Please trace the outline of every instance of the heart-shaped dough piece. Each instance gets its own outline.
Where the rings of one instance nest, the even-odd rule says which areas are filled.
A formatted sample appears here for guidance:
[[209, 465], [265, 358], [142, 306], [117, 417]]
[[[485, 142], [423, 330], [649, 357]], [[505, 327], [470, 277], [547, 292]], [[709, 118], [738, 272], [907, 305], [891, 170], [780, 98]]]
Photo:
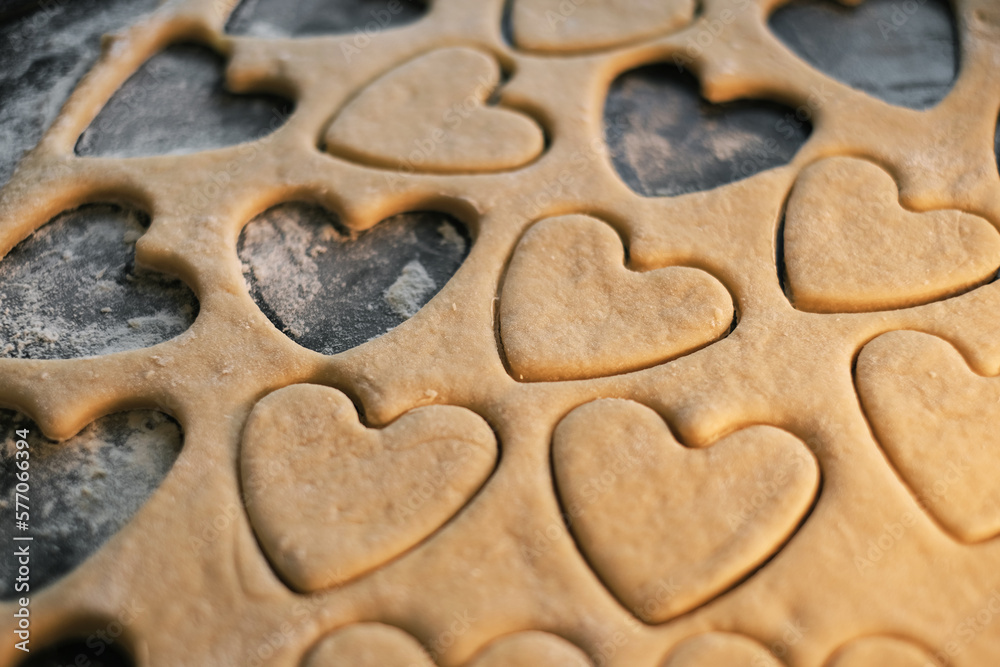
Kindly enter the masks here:
[[397, 557], [436, 530], [458, 511], [484, 483], [495, 466], [498, 450], [494, 433], [482, 418], [467, 409], [450, 406], [430, 406], [410, 411], [383, 429], [365, 428], [349, 398], [335, 389], [313, 385], [296, 385], [273, 392], [257, 404], [249, 417], [243, 440], [241, 468], [248, 513], [263, 548], [279, 573], [299, 591], [313, 591], [339, 584]]
[[537, 631], [526, 631], [503, 637], [490, 644], [467, 663], [466, 667], [510, 667], [515, 665], [519, 667], [593, 667], [593, 664], [583, 651], [563, 638], [549, 633]]
[[624, 248], [618, 234], [604, 222], [580, 214], [547, 219], [532, 226], [517, 245], [505, 278], [500, 299], [500, 332], [504, 351], [515, 379], [531, 381], [581, 379], [632, 371], [660, 363], [713, 342], [728, 332], [733, 319], [733, 301], [723, 285], [706, 272], [689, 267], [667, 267], [642, 273], [631, 271], [624, 264]]
[[391, 71], [371, 84], [345, 106], [329, 127], [325, 136], [325, 148], [331, 154], [376, 166], [411, 171], [444, 173], [491, 172], [517, 168], [535, 159], [544, 150], [544, 135], [538, 124], [520, 112], [484, 105], [499, 83], [500, 71], [494, 58], [476, 50], [460, 47], [437, 50], [419, 57]]
[[521, 48], [543, 51], [572, 51], [604, 48], [671, 32], [688, 24], [693, 20], [696, 4], [694, 0], [516, 0], [513, 5], [512, 22], [514, 42]]
[[337, 630], [323, 638], [310, 652], [301, 667], [434, 667], [434, 662], [415, 638], [399, 628], [379, 623], [360, 623]]
[[709, 632], [692, 637], [680, 643], [661, 664], [661, 667], [781, 667], [782, 663], [764, 646], [754, 640], [738, 634], [723, 632]]
[[923, 505], [948, 530], [961, 540], [968, 542], [981, 541], [1000, 534], [1000, 486], [996, 482], [1000, 443], [1000, 378], [983, 377], [974, 373], [956, 349], [940, 338], [912, 331], [895, 331], [878, 337], [863, 348], [857, 361], [856, 380], [861, 401], [876, 437], [892, 463]]
[[961, 293], [991, 279], [1000, 265], [1000, 234], [987, 220], [954, 209], [914, 213], [901, 207], [894, 178], [875, 164], [852, 158], [830, 158], [809, 167], [799, 176], [788, 203], [784, 231], [784, 260], [793, 304], [799, 309], [814, 312], [855, 312], [891, 309], [917, 305]]
[[612, 592], [641, 619], [653, 623], [664, 622], [703, 603], [725, 591], [779, 549], [796, 528], [816, 497], [819, 481], [818, 463], [801, 441], [784, 431], [768, 426], [753, 426], [734, 433], [705, 448], [687, 448], [678, 443], [661, 417], [649, 408], [628, 400], [602, 399], [576, 408], [555, 428], [553, 458], [558, 489], [571, 529], [587, 559]]
[[826, 667], [924, 667], [941, 664], [922, 648], [906, 640], [889, 636], [869, 636], [853, 640], [838, 650], [826, 664]]

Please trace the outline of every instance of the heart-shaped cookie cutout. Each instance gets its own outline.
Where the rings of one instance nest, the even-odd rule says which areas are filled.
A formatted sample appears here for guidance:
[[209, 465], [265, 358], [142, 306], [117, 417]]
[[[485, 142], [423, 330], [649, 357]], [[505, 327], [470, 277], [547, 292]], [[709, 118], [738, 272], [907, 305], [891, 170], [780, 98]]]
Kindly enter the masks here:
[[745, 636], [727, 632], [707, 632], [682, 641], [661, 664], [661, 667], [781, 667], [782, 663], [763, 645]]
[[903, 639], [889, 636], [868, 636], [852, 640], [842, 647], [825, 663], [825, 667], [924, 667], [941, 663], [922, 648], [911, 642]]
[[734, 311], [732, 299], [723, 285], [705, 271], [686, 267], [666, 267], [642, 273], [629, 270], [624, 263], [624, 249], [619, 235], [605, 223], [581, 214], [547, 219], [534, 225], [518, 242], [503, 284], [500, 302], [500, 332], [504, 351], [515, 379], [532, 381], [577, 379], [610, 375], [649, 367], [716, 341], [730, 329]]
[[980, 376], [974, 373], [956, 349], [940, 338], [913, 331], [895, 331], [878, 337], [863, 348], [857, 361], [856, 380], [861, 402], [876, 437], [889, 459], [926, 509], [949, 531], [961, 540], [968, 542], [981, 541], [1000, 534], [1000, 486], [996, 481], [1000, 451], [1000, 378]]
[[493, 642], [477, 654], [467, 663], [465, 667], [509, 667], [513, 666], [524, 667], [593, 667], [593, 663], [582, 650], [561, 637], [546, 632], [534, 631], [525, 631], [502, 637]]
[[494, 172], [523, 166], [540, 155], [544, 148], [544, 133], [535, 122], [521, 113], [484, 104], [500, 83], [500, 70], [494, 58], [476, 50], [460, 47], [437, 50], [410, 61], [378, 79], [347, 104], [330, 125], [325, 135], [325, 149], [334, 155], [376, 166], [409, 171], [447, 173]]
[[588, 561], [612, 592], [639, 617], [649, 623], [662, 623], [721, 594], [777, 551], [792, 534], [814, 500], [819, 484], [819, 464], [801, 441], [784, 431], [768, 426], [753, 426], [734, 433], [705, 448], [691, 449], [678, 443], [661, 417], [649, 408], [628, 400], [602, 399], [576, 408], [556, 427], [553, 445], [553, 461], [558, 490], [573, 533]]
[[813, 312], [862, 312], [908, 307], [959, 294], [991, 279], [1000, 267], [1000, 233], [985, 219], [956, 210], [942, 210], [917, 213], [906, 210], [899, 204], [897, 187], [891, 176], [875, 164], [852, 158], [830, 158], [810, 166], [799, 176], [787, 205], [784, 232], [784, 259], [792, 301], [796, 308]]
[[482, 418], [466, 409], [450, 406], [432, 406], [411, 410], [383, 429], [365, 428], [349, 398], [335, 389], [313, 385], [295, 385], [272, 393], [257, 404], [249, 417], [243, 439], [241, 470], [248, 513], [263, 548], [276, 569], [299, 591], [314, 591], [342, 583], [396, 557], [432, 533], [463, 507], [489, 476], [499, 455], [494, 433]]
[[322, 639], [309, 653], [301, 667], [434, 667], [434, 662], [415, 638], [400, 628], [375, 622], [356, 624], [334, 631]]
[[513, 40], [518, 47], [531, 50], [562, 52], [604, 48], [668, 33], [689, 24], [693, 19], [696, 6], [695, 0], [661, 0], [637, 2], [632, 0], [517, 0], [513, 4], [512, 18]]

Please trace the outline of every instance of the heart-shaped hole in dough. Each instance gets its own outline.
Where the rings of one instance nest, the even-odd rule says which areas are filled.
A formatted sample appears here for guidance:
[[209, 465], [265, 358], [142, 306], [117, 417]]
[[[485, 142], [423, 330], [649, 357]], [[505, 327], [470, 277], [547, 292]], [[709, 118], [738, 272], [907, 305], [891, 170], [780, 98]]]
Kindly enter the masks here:
[[769, 18], [770, 29], [787, 47], [815, 68], [846, 84], [892, 104], [917, 109], [931, 108], [948, 94], [957, 76], [959, 61], [958, 37], [953, 14], [947, 0], [922, 0], [910, 2], [895, 0], [794, 0], [778, 8]]
[[350, 33], [354, 33], [356, 38], [346, 48], [362, 49], [367, 46], [372, 36], [386, 30], [397, 28], [412, 23], [422, 17], [427, 12], [427, 3], [421, 0], [295, 0], [242, 0], [230, 16], [225, 27], [228, 34], [267, 38], [298, 37]]
[[107, 354], [152, 346], [180, 335], [190, 327], [198, 312], [198, 302], [192, 291], [180, 280], [135, 266], [135, 245], [150, 222], [142, 212], [105, 204], [88, 205], [61, 214], [16, 246], [0, 262], [0, 357], [43, 359], [71, 358]]
[[290, 101], [271, 95], [230, 93], [225, 89], [224, 60], [208, 47], [192, 43], [182, 43], [169, 46], [148, 60], [123, 84], [79, 138], [75, 151], [80, 156], [133, 157], [170, 154], [184, 154], [225, 147], [260, 138], [276, 130], [286, 122], [295, 108]]
[[472, 243], [466, 229], [458, 220], [442, 213], [429, 211], [405, 213], [386, 219], [363, 233], [349, 232], [328, 210], [298, 201], [270, 208], [246, 225], [237, 245], [252, 297], [271, 322], [301, 346], [326, 354], [335, 354], [357, 346], [379, 336], [416, 314], [446, 283], [464, 262]]
[[[157, 411], [141, 410], [114, 413], [94, 421], [75, 435], [62, 442], [48, 440], [30, 418], [12, 411], [0, 410], [0, 470], [3, 478], [0, 484], [0, 520], [14, 533], [16, 515], [26, 508], [16, 501], [18, 462], [28, 460], [28, 530], [20, 535], [30, 535], [30, 594], [52, 584], [79, 565], [123, 528], [161, 484], [180, 454], [183, 442], [181, 428], [173, 419]], [[0, 558], [0, 599], [8, 600], [23, 597], [27, 591], [14, 590], [18, 564], [15, 558]], [[11, 549], [21, 544], [10, 541]]]

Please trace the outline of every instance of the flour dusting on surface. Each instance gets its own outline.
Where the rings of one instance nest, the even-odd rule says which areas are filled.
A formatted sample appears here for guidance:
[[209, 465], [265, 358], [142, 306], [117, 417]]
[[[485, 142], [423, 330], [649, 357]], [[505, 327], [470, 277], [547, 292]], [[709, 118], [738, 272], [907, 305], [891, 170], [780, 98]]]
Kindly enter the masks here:
[[49, 126], [77, 83], [97, 59], [100, 52], [100, 35], [115, 31], [132, 22], [138, 16], [155, 8], [156, 0], [73, 0], [73, 2], [43, 2], [41, 9], [0, 25], [0, 62], [5, 63], [0, 74], [0, 186], [7, 182], [24, 153], [34, 147]]
[[62, 214], [20, 243], [0, 263], [0, 357], [46, 359], [104, 355], [131, 349], [149, 347], [179, 335], [190, 326], [197, 312], [197, 302], [191, 290], [179, 280], [134, 267], [134, 245], [145, 229], [145, 219], [138, 212], [109, 205], [90, 205]]
[[417, 260], [413, 260], [404, 266], [399, 276], [385, 292], [384, 297], [390, 308], [401, 317], [408, 318], [414, 316], [426, 300], [427, 295], [434, 291], [436, 286], [421, 263]]
[[385, 333], [414, 315], [449, 279], [468, 255], [469, 241], [462, 224], [444, 214], [432, 212], [404, 213], [385, 220], [364, 232], [345, 230], [334, 215], [320, 207], [294, 202], [273, 207], [248, 224], [240, 238], [238, 250], [250, 294], [273, 324], [302, 346], [326, 354], [334, 354], [362, 344]]
[[[76, 435], [63, 442], [54, 442], [42, 436], [37, 426], [22, 414], [0, 409], [0, 480], [13, 480], [17, 429], [28, 429], [31, 467], [32, 588], [48, 584], [75, 567], [123, 527], [159, 485], [180, 453], [182, 442], [181, 429], [174, 420], [159, 412], [144, 410], [116, 413], [93, 422]], [[0, 519], [6, 527], [14, 525], [15, 485], [5, 483], [0, 488]], [[14, 559], [0, 558], [0, 600], [12, 597]]]

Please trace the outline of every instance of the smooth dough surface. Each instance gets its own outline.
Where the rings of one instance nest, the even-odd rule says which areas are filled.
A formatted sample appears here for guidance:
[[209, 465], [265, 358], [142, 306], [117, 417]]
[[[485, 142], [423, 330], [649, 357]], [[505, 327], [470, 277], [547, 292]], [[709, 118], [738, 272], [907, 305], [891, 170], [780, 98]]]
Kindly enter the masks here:
[[781, 663], [767, 648], [748, 638], [735, 634], [719, 632], [712, 632], [693, 637], [680, 643], [661, 665], [661, 667], [780, 667]]
[[805, 445], [789, 434], [771, 427], [757, 426], [741, 430], [705, 448], [687, 449], [678, 443], [657, 413], [634, 402], [606, 399], [576, 408], [555, 430], [553, 458], [557, 487], [570, 525], [590, 563], [630, 610], [646, 622], [660, 623], [686, 611], [726, 589], [767, 557], [790, 535], [812, 502], [819, 484], [819, 468]]
[[333, 388], [298, 384], [275, 392], [256, 405], [246, 425], [241, 458], [243, 489], [250, 518], [265, 550], [277, 568], [297, 589], [309, 591], [339, 585], [371, 567], [396, 556], [431, 533], [463, 506], [488, 477], [498, 457], [495, 436], [486, 423], [472, 412], [451, 406], [427, 406], [411, 411], [383, 429], [369, 429], [359, 422], [355, 407], [347, 396]]
[[957, 210], [909, 212], [898, 203], [896, 187], [890, 175], [872, 163], [852, 158], [831, 158], [811, 166], [798, 178], [789, 201], [784, 228], [785, 263], [793, 302], [798, 308], [818, 312], [836, 312], [878, 310], [916, 305], [963, 291], [992, 279], [1000, 266], [1000, 234], [986, 219]]
[[512, 12], [512, 24], [515, 43], [520, 47], [532, 50], [559, 52], [602, 48], [670, 32], [684, 26], [692, 20], [696, 6], [695, 0], [514, 0]]
[[721, 337], [732, 322], [733, 304], [724, 286], [704, 271], [687, 267], [666, 267], [640, 274], [625, 267], [621, 240], [611, 227], [593, 218], [576, 215], [545, 220], [532, 227], [518, 243], [506, 275], [500, 301], [499, 325], [502, 344], [515, 378], [528, 381], [574, 379], [614, 374], [649, 366], [701, 347]]
[[[0, 359], [0, 405], [26, 413], [49, 438], [65, 439], [104, 415], [124, 410], [160, 409], [182, 425], [184, 446], [168, 476], [126, 526], [69, 575], [31, 594], [32, 634], [38, 648], [128, 621], [119, 641], [143, 667], [255, 664], [295, 667], [340, 652], [461, 666], [527, 631], [559, 637], [602, 667], [750, 664], [820, 667], [853, 642], [872, 636], [905, 638], [954, 667], [1000, 664], [1000, 554], [995, 437], [1000, 285], [995, 280], [1000, 198], [994, 143], [1000, 106], [1000, 5], [993, 0], [953, 0], [962, 63], [950, 94], [926, 111], [893, 106], [842, 84], [799, 59], [768, 30], [767, 18], [784, 0], [704, 0], [696, 17], [690, 2], [576, 4], [556, 39], [523, 51], [503, 37], [505, 0], [433, 0], [422, 20], [369, 33], [270, 39], [225, 33], [232, 0], [173, 0], [104, 43], [102, 56], [0, 192], [0, 250], [3, 254], [63, 211], [88, 203], [126, 203], [147, 212], [152, 222], [135, 244], [136, 264], [181, 278], [199, 298], [199, 313], [187, 331], [155, 346], [78, 359]], [[285, 336], [254, 303], [236, 251], [241, 229], [262, 211], [293, 200], [325, 207], [358, 233], [404, 211], [441, 211], [467, 227], [472, 245], [463, 266], [413, 317], [377, 338], [334, 356], [310, 351]], [[672, 197], [642, 197], [616, 174], [604, 140], [603, 111], [610, 84], [622, 73], [657, 62], [672, 68], [679, 53], [710, 103], [763, 99], [809, 111], [814, 131], [788, 163], [714, 189]], [[226, 86], [234, 92], [276, 92], [295, 100], [295, 111], [274, 132], [243, 144], [188, 154], [127, 158], [77, 156], [73, 147], [114, 94], [142, 64], [172, 43], [198, 41], [226, 57]], [[615, 474], [614, 455], [644, 441], [646, 466]], [[547, 10], [551, 2], [514, 0], [515, 33], [528, 31], [518, 13]], [[0, 633], [13, 637], [15, 603], [0, 603]], [[567, 516], [566, 497], [597, 498], [577, 520]], [[0, 664], [14, 664], [22, 655], [4, 640]], [[456, 103], [469, 114], [453, 127], [444, 118]], [[474, 455], [463, 459], [450, 443], [467, 443]], [[873, 200], [883, 205], [876, 220], [863, 207]]]
[[885, 334], [863, 348], [858, 360], [857, 379], [862, 403], [874, 430], [889, 458], [920, 501], [950, 531], [963, 541], [980, 541], [1000, 534], [1000, 487], [993, 483], [996, 472], [992, 466], [1000, 452], [1000, 434], [996, 427], [1000, 414], [1000, 378], [978, 376], [970, 369], [957, 350], [942, 339], [910, 330]]
[[434, 663], [414, 638], [398, 628], [377, 623], [363, 623], [335, 631], [323, 639], [310, 653], [303, 663], [303, 667], [433, 667]]
[[506, 667], [510, 665], [520, 665], [526, 667], [593, 667], [593, 664], [583, 652], [571, 643], [555, 635], [536, 631], [527, 631], [498, 639], [474, 657], [467, 667]]
[[330, 126], [325, 135], [326, 151], [369, 164], [413, 171], [453, 172], [457, 173], [499, 171], [522, 166], [543, 152], [544, 139], [541, 129], [528, 117], [510, 110], [484, 105], [499, 83], [499, 66], [489, 55], [467, 48], [451, 48], [432, 52], [400, 67], [375, 81], [347, 104]]
[[826, 667], [924, 667], [935, 662], [936, 658], [918, 646], [906, 640], [898, 638], [873, 636], [860, 638], [849, 643], [835, 654]]

